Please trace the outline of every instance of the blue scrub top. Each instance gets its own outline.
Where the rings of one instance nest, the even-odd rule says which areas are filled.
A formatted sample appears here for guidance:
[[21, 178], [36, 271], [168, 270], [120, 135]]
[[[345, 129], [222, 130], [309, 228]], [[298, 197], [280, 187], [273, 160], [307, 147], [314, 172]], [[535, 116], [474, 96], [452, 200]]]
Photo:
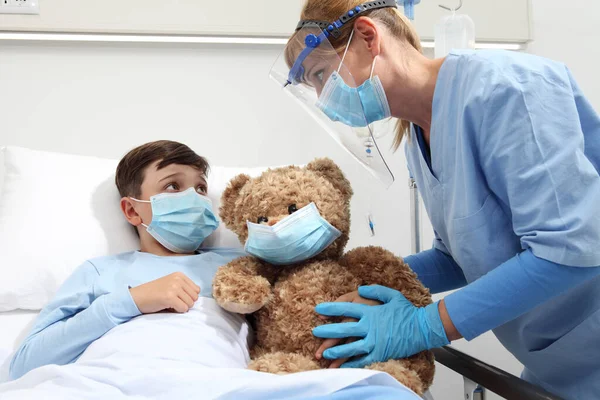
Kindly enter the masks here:
[[[435, 232], [434, 247], [452, 256], [463, 271], [468, 282], [472, 282], [521, 252], [530, 249], [537, 257], [563, 265], [578, 267], [600, 267], [600, 119], [564, 64], [522, 53], [491, 51], [455, 51], [448, 55], [440, 70], [434, 95], [429, 150], [416, 129], [412, 129], [405, 149], [410, 171], [416, 181]], [[600, 398], [600, 278], [596, 278], [553, 299], [522, 316], [494, 330], [501, 343], [525, 365], [524, 378], [570, 398]]]

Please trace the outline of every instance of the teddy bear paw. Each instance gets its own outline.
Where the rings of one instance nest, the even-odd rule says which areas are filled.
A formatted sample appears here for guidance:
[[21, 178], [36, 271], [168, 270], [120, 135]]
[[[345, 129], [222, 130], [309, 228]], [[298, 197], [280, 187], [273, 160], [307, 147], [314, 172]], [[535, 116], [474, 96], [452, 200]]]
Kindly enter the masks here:
[[226, 310], [234, 313], [243, 314], [249, 314], [257, 311], [266, 305], [272, 298], [271, 286], [268, 280], [260, 276], [249, 276], [232, 271], [228, 268], [224, 268], [218, 272], [213, 285], [213, 296], [220, 306]]

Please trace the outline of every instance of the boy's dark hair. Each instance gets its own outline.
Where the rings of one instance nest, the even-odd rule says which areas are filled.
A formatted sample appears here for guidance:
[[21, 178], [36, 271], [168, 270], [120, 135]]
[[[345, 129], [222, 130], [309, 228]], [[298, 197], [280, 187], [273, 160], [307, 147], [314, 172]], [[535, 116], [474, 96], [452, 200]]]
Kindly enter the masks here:
[[188, 165], [193, 167], [207, 175], [209, 170], [209, 165], [206, 159], [197, 154], [187, 146], [177, 142], [165, 140], [160, 140], [142, 145], [131, 150], [122, 158], [117, 167], [115, 181], [121, 197], [139, 197], [141, 194], [141, 188], [145, 175], [145, 171], [148, 166], [160, 160], [160, 162], [157, 167], [159, 170], [172, 164]]

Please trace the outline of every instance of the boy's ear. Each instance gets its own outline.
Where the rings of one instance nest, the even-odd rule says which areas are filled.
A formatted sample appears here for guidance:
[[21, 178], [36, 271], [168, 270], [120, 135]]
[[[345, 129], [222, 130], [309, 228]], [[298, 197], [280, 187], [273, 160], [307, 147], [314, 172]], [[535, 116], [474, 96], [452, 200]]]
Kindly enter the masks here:
[[142, 224], [142, 219], [135, 209], [132, 200], [126, 197], [123, 197], [120, 202], [121, 209], [125, 217], [130, 224], [136, 227]]

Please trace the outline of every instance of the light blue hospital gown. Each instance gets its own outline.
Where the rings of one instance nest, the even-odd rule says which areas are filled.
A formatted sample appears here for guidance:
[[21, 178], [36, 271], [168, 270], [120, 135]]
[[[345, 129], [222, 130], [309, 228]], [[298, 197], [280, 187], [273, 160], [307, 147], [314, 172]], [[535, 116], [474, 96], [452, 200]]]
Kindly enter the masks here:
[[[408, 166], [417, 183], [436, 235], [434, 246], [454, 258], [470, 284], [522, 251], [530, 249], [537, 257], [567, 266], [590, 267], [600, 266], [600, 119], [565, 66], [559, 63], [525, 54], [499, 51], [459, 51], [450, 53], [441, 68], [434, 95], [430, 139], [430, 166], [427, 161], [428, 153], [420, 145], [414, 128], [406, 147]], [[501, 343], [525, 365], [524, 378], [566, 398], [577, 399], [600, 398], [600, 278], [595, 278], [493, 330]]]
[[201, 297], [212, 297], [212, 280], [218, 268], [237, 258], [246, 255], [242, 250], [221, 248], [201, 251], [196, 255], [163, 257], [137, 251], [93, 259], [85, 262], [63, 284], [52, 301], [42, 310], [28, 336], [21, 345], [12, 360], [10, 368], [10, 379], [16, 379], [33, 369], [48, 364], [64, 365], [74, 362], [86, 349], [90, 344], [116, 326], [126, 322], [141, 314], [130, 294], [129, 287], [135, 287], [177, 272], [182, 272], [199, 286]]

